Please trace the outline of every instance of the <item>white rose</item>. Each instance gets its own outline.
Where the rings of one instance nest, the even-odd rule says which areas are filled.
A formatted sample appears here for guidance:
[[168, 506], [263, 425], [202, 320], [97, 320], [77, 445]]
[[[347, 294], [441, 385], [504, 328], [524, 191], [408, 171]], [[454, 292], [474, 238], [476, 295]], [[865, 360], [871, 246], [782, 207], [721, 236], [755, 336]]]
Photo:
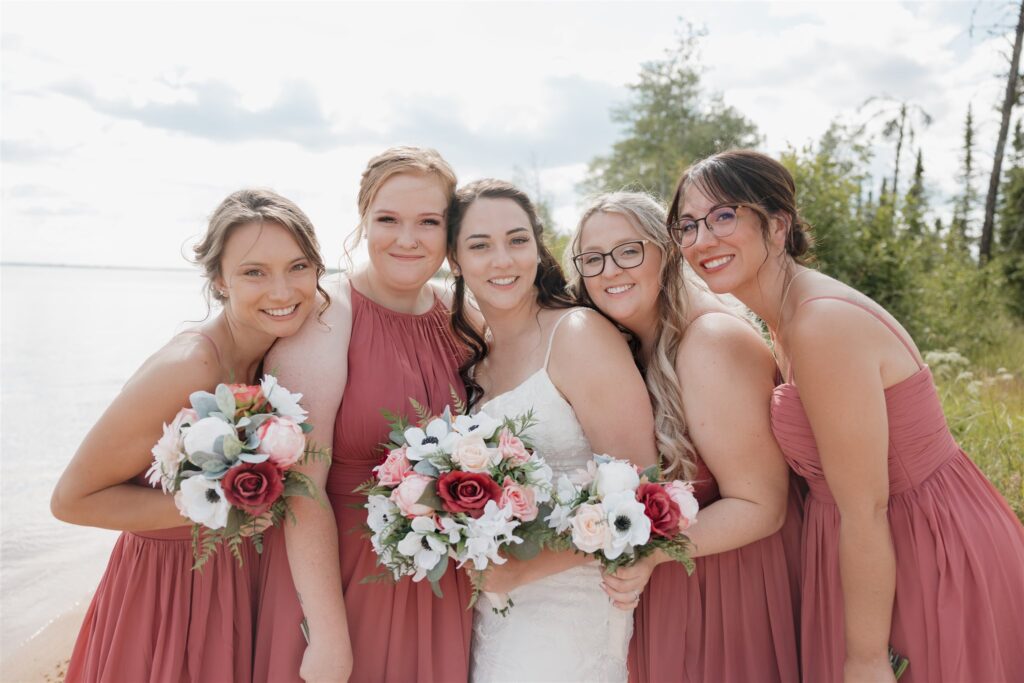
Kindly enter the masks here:
[[609, 531], [605, 513], [603, 506], [599, 504], [582, 504], [577, 510], [572, 520], [572, 540], [574, 545], [583, 552], [591, 553], [602, 549], [607, 543], [609, 536]]
[[199, 420], [185, 431], [183, 441], [186, 452], [191, 456], [198, 452], [214, 453], [214, 444], [219, 437], [236, 434], [234, 427], [220, 418], [214, 417], [209, 417]]
[[611, 461], [598, 466], [594, 486], [595, 493], [602, 499], [612, 494], [624, 491], [635, 491], [639, 484], [639, 476], [632, 464], [622, 461]]
[[487, 472], [492, 465], [500, 458], [496, 450], [488, 448], [483, 438], [478, 435], [460, 437], [453, 447], [451, 456], [452, 462], [458, 464], [462, 470], [473, 472]]

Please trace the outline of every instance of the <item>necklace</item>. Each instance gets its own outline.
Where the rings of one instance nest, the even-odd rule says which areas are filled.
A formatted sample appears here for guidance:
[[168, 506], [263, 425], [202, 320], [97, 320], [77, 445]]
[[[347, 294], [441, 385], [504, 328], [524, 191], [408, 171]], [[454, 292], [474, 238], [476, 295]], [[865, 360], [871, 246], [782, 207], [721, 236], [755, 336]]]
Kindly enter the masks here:
[[[809, 269], [804, 269], [799, 272], [789, 280], [784, 288], [777, 316], [777, 324], [781, 334], [781, 328], [782, 314], [792, 286], [796, 279], [808, 272], [812, 271]], [[777, 366], [781, 367], [777, 353], [776, 348], [779, 335], [769, 330], [772, 343], [771, 351]]]

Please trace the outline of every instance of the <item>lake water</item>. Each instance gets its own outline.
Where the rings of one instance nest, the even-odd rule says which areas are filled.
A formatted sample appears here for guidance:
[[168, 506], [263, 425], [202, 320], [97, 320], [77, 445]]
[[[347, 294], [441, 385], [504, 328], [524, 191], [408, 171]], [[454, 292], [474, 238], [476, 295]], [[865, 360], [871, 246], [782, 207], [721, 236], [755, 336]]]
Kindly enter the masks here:
[[202, 280], [197, 271], [150, 271], [23, 266], [0, 266], [0, 491], [0, 656], [9, 652], [77, 602], [87, 599], [99, 580], [118, 532], [67, 525], [56, 520], [48, 512], [52, 487], [87, 431], [139, 364], [171, 336], [207, 314], [200, 292]]

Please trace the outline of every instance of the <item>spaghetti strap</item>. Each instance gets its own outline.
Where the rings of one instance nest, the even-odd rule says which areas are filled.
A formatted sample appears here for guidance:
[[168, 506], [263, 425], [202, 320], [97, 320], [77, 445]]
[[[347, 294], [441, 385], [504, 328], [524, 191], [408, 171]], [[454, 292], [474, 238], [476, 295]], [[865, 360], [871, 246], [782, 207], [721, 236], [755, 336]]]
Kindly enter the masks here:
[[219, 365], [223, 366], [221, 355], [217, 344], [212, 337], [201, 331], [197, 330], [186, 330], [179, 333], [179, 334], [196, 334], [207, 340], [212, 346], [215, 352], [218, 364]]
[[834, 300], [848, 303], [862, 309], [874, 317], [880, 322], [901, 342], [917, 365], [919, 370], [924, 367], [914, 350], [913, 346], [909, 343], [902, 333], [876, 311], [865, 305], [847, 298], [830, 296], [819, 296], [806, 299], [799, 304], [798, 308], [810, 302], [820, 300]]
[[580, 310], [586, 310], [585, 307], [575, 307], [570, 309], [561, 315], [554, 325], [550, 333], [549, 340], [545, 357], [544, 362], [542, 367], [546, 370], [548, 365], [553, 345], [553, 341], [557, 330], [563, 321], [565, 319], [571, 314]]

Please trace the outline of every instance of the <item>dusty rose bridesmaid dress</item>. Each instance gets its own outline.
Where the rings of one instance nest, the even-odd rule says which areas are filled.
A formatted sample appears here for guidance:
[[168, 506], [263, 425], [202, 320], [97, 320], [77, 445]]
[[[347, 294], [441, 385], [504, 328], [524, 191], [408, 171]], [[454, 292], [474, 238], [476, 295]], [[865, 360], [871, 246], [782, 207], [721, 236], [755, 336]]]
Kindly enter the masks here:
[[[798, 682], [799, 676], [793, 586], [799, 582], [795, 571], [791, 571], [786, 557], [797, 549], [787, 552], [786, 539], [794, 539], [801, 522], [797, 498], [793, 498], [782, 531], [738, 549], [695, 559], [696, 570], [690, 577], [678, 563], [665, 563], [656, 568], [634, 614], [634, 634], [629, 653], [629, 678], [632, 683], [688, 682]], [[694, 489], [702, 508], [719, 499], [718, 485], [703, 462], [699, 461]]]
[[[900, 683], [1024, 681], [1024, 528], [999, 494], [951, 436], [929, 369], [921, 365], [916, 373], [885, 390], [889, 432], [889, 521], [896, 554], [896, 588], [890, 639], [892, 646], [911, 661]], [[802, 643], [801, 652], [804, 680], [819, 682], [841, 681], [844, 658], [843, 600], [838, 565], [839, 514], [824, 477], [818, 451], [795, 384], [779, 385], [772, 402], [772, 429], [791, 467], [808, 482], [810, 493], [806, 503], [803, 545]], [[888, 327], [915, 358], [911, 347], [898, 330], [872, 309], [847, 299], [836, 299], [861, 307]]]
[[[450, 569], [441, 582], [444, 599], [435, 598], [428, 581], [359, 583], [366, 576], [380, 573], [375, 554], [360, 528], [366, 523], [365, 498], [351, 491], [372, 476], [372, 468], [383, 460], [380, 444], [387, 440], [387, 424], [380, 411], [383, 407], [416, 420], [408, 401], [411, 396], [438, 413], [451, 402], [451, 386], [465, 396], [458, 370], [461, 351], [450, 330], [447, 309], [439, 299], [425, 315], [401, 314], [380, 306], [352, 288], [353, 323], [348, 360], [348, 380], [336, 422], [333, 457], [326, 490], [336, 518], [339, 535], [342, 582], [354, 655], [354, 667], [350, 682], [458, 682], [467, 680], [473, 611], [466, 609], [472, 588], [463, 573]], [[299, 626], [302, 616], [287, 563], [282, 534], [269, 534], [260, 592], [254, 682], [299, 681], [298, 671], [305, 645]]]

